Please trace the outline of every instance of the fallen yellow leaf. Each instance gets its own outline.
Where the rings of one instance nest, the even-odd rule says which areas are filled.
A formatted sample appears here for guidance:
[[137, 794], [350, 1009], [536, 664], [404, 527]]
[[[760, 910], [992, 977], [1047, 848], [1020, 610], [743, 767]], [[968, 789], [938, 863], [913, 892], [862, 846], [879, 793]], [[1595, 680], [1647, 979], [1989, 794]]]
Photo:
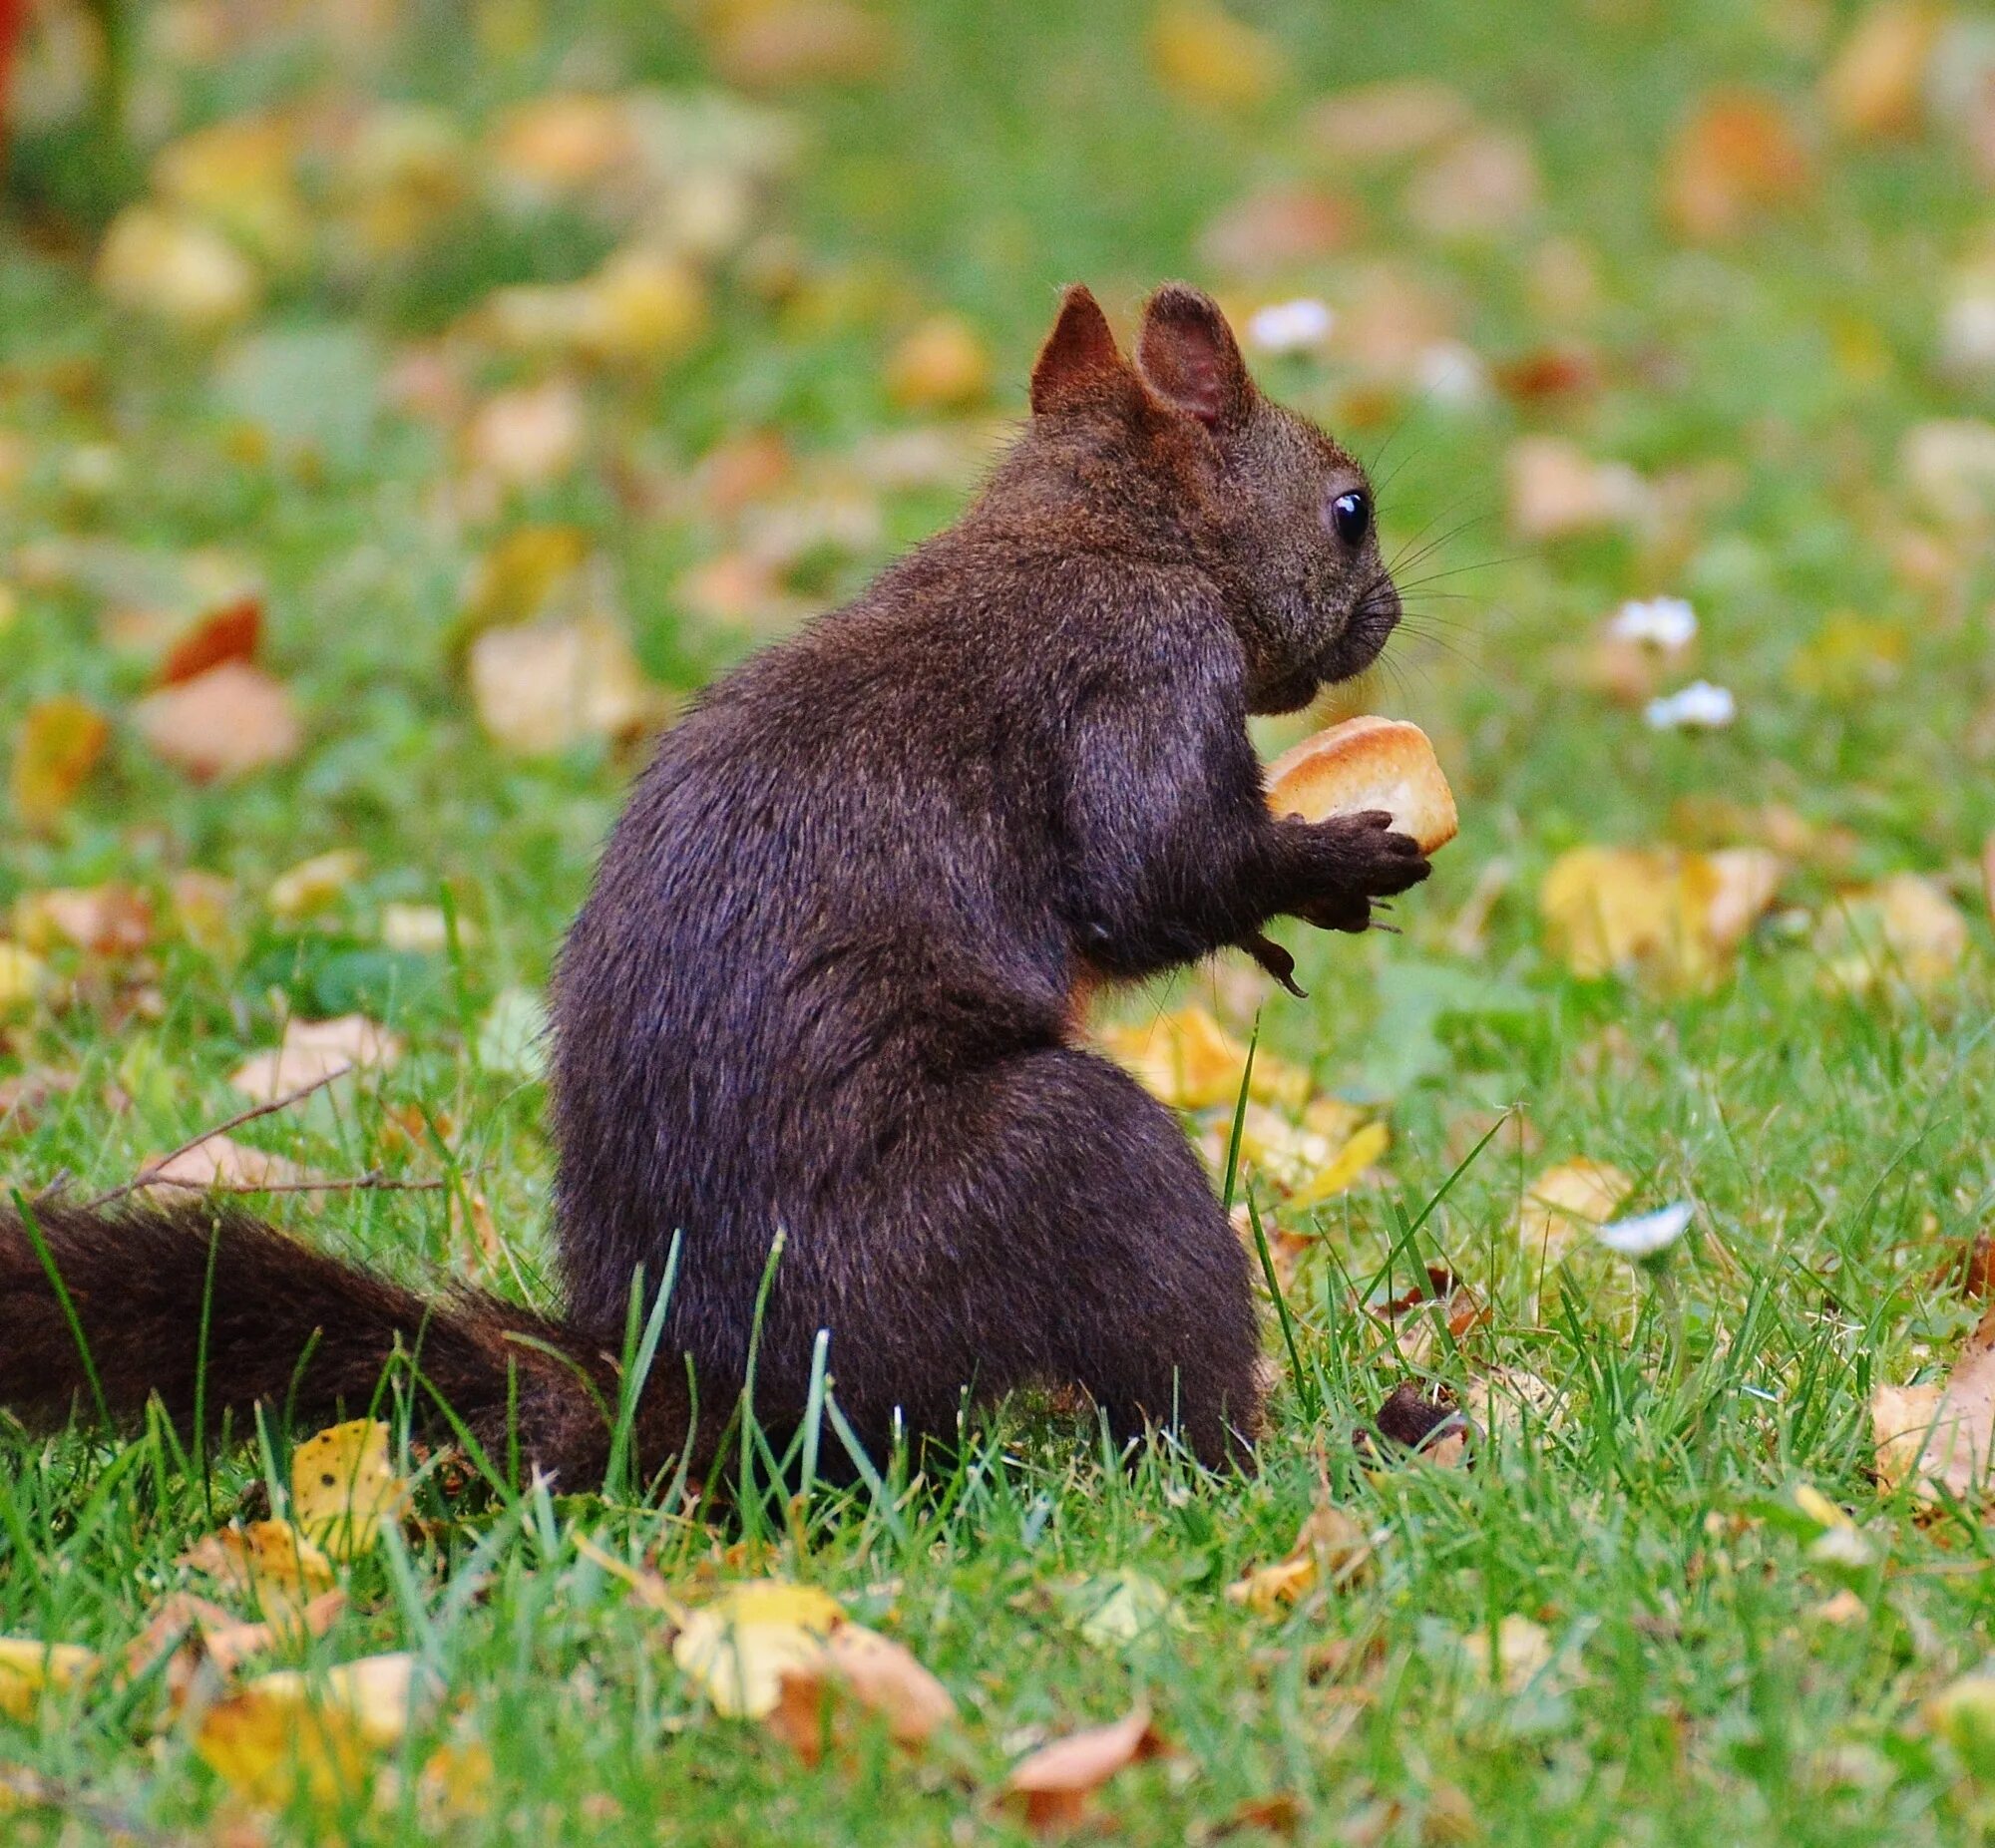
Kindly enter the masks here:
[[1482, 1678], [1511, 1695], [1519, 1693], [1549, 1664], [1553, 1654], [1551, 1639], [1543, 1627], [1522, 1615], [1510, 1614], [1499, 1622], [1493, 1640], [1485, 1629], [1470, 1633], [1461, 1638], [1463, 1651]]
[[1319, 1503], [1304, 1521], [1293, 1550], [1281, 1561], [1252, 1570], [1226, 1589], [1227, 1599], [1263, 1616], [1298, 1599], [1321, 1584], [1340, 1589], [1364, 1572], [1372, 1557], [1372, 1542], [1363, 1528], [1346, 1511], [1327, 1500]]
[[1166, 89], [1188, 102], [1226, 110], [1247, 110], [1263, 103], [1279, 86], [1285, 74], [1285, 61], [1276, 40], [1204, 0], [1166, 0], [1154, 16], [1149, 33], [1150, 59], [1157, 78]]
[[107, 298], [121, 307], [153, 315], [198, 332], [213, 332], [248, 315], [257, 304], [261, 288], [252, 266], [224, 236], [189, 212], [152, 205], [131, 205], [119, 214], [106, 234], [96, 265], [96, 282]]
[[444, 1742], [432, 1753], [419, 1774], [416, 1798], [426, 1826], [436, 1832], [457, 1820], [482, 1818], [490, 1813], [496, 1768], [492, 1752], [480, 1739], [468, 1737]]
[[80, 1646], [48, 1643], [34, 1639], [0, 1637], [0, 1712], [18, 1719], [29, 1719], [43, 1691], [51, 1689], [61, 1691], [77, 1685], [96, 1673], [101, 1662], [96, 1653]]
[[1531, 1183], [1519, 1212], [1519, 1240], [1534, 1271], [1557, 1265], [1577, 1233], [1606, 1224], [1622, 1201], [1633, 1191], [1634, 1183], [1616, 1168], [1584, 1158], [1549, 1167]]
[[1949, 896], [1932, 879], [1901, 872], [1872, 887], [1841, 895], [1824, 915], [1815, 936], [1815, 948], [1826, 960], [1824, 979], [1829, 986], [1858, 993], [1898, 980], [1920, 993], [1940, 985], [1961, 961], [1968, 943], [1966, 920]]
[[248, 115], [221, 120], [168, 145], [155, 160], [154, 179], [161, 194], [271, 263], [292, 266], [308, 254], [312, 222], [292, 173], [299, 150], [299, 134], [291, 124], [271, 115]]
[[182, 1556], [183, 1563], [211, 1577], [234, 1594], [251, 1600], [271, 1623], [292, 1622], [311, 1599], [333, 1586], [334, 1570], [322, 1551], [289, 1521], [265, 1520], [242, 1526], [231, 1525], [204, 1536]]
[[1867, 8], [1855, 22], [1822, 79], [1822, 96], [1832, 122], [1845, 133], [1865, 137], [1902, 135], [1918, 126], [1926, 67], [1946, 14], [1939, 8], [1916, 0], [1884, 0]]
[[979, 402], [989, 390], [992, 362], [981, 339], [968, 322], [955, 314], [940, 314], [920, 324], [899, 343], [887, 360], [884, 377], [891, 398], [906, 409], [933, 411], [958, 410]]
[[42, 959], [18, 944], [0, 938], [0, 1012], [17, 1010], [34, 1001], [42, 993], [47, 977], [46, 966]]
[[763, 1718], [781, 1699], [784, 1673], [811, 1670], [822, 1663], [823, 1645], [844, 1614], [835, 1599], [813, 1588], [766, 1580], [738, 1585], [715, 1601], [687, 1613], [672, 1647], [675, 1663], [702, 1689], [717, 1712], [730, 1717]]
[[297, 1446], [292, 1456], [292, 1516], [299, 1528], [334, 1560], [351, 1560], [373, 1549], [383, 1521], [398, 1517], [407, 1500], [408, 1484], [394, 1473], [389, 1458], [389, 1429], [378, 1418], [347, 1421], [320, 1431]]
[[48, 830], [65, 812], [103, 754], [110, 733], [109, 720], [83, 700], [69, 696], [58, 696], [31, 704], [20, 726], [10, 769], [10, 792], [15, 812], [23, 825], [35, 830]]
[[1549, 868], [1539, 894], [1550, 946], [1579, 977], [1590, 978], [1643, 965], [1685, 982], [1707, 979], [1717, 972], [1776, 897], [1787, 863], [1766, 849], [1740, 848], [1707, 855], [1668, 849], [1629, 849], [1588, 846], [1567, 851]]
[[472, 634], [492, 626], [530, 622], [566, 604], [589, 557], [589, 538], [580, 528], [563, 525], [534, 525], [516, 530], [486, 553], [473, 570], [459, 626]]
[[488, 735], [505, 748], [526, 755], [552, 754], [591, 738], [628, 739], [659, 723], [668, 708], [662, 692], [648, 683], [620, 625], [599, 612], [565, 621], [545, 621], [517, 627], [488, 628], [473, 641], [469, 658], [471, 689], [478, 716]]
[[[1248, 1048], [1225, 1030], [1208, 1010], [1189, 1005], [1142, 1024], [1101, 1029], [1097, 1037], [1103, 1049], [1164, 1103], [1176, 1108], [1192, 1110], [1232, 1105], [1238, 1099]], [[1297, 1107], [1308, 1094], [1308, 1074], [1264, 1051], [1256, 1051], [1249, 1095], [1256, 1101]]]
[[274, 917], [293, 922], [325, 909], [358, 878], [366, 866], [365, 856], [355, 849], [337, 849], [311, 857], [288, 868], [271, 883], [266, 901]]
[[373, 1754], [396, 1745], [405, 1734], [421, 1687], [413, 1656], [397, 1654], [362, 1659], [316, 1673], [285, 1669], [263, 1675], [207, 1709], [196, 1734], [196, 1748], [205, 1763], [247, 1800], [262, 1807], [283, 1808], [301, 1791], [318, 1807], [329, 1807], [356, 1790], [367, 1776]]

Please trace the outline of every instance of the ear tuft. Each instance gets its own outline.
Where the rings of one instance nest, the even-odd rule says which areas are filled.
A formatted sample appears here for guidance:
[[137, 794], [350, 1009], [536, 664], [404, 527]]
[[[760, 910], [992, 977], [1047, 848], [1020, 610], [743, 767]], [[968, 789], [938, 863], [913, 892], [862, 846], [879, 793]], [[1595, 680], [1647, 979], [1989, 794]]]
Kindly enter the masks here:
[[1231, 328], [1213, 298], [1186, 283], [1166, 283], [1153, 294], [1145, 308], [1137, 361], [1146, 380], [1165, 400], [1214, 429], [1232, 426], [1250, 410], [1254, 389]]
[[1031, 376], [1029, 398], [1031, 411], [1040, 414], [1066, 407], [1092, 394], [1104, 382], [1125, 375], [1125, 366], [1108, 322], [1095, 297], [1085, 285], [1073, 284], [1064, 289], [1058, 316], [1037, 357]]

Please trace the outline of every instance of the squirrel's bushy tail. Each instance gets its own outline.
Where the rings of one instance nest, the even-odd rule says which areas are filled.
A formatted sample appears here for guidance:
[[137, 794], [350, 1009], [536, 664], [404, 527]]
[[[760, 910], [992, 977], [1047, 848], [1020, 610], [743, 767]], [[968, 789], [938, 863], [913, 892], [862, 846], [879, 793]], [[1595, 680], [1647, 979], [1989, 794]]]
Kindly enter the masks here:
[[[399, 1353], [418, 1376], [410, 1397], [418, 1422], [449, 1436], [440, 1399], [502, 1470], [515, 1455], [579, 1489], [600, 1485], [618, 1400], [617, 1356], [599, 1332], [565, 1324], [464, 1287], [430, 1299], [294, 1241], [231, 1205], [193, 1198], [104, 1209], [47, 1200], [30, 1208], [32, 1227], [13, 1208], [0, 1208], [0, 1405], [43, 1424], [102, 1407], [114, 1419], [136, 1419], [154, 1396], [180, 1428], [192, 1429], [199, 1405], [211, 1430], [226, 1411], [242, 1421], [257, 1402], [302, 1422], [364, 1414]], [[692, 1394], [660, 1354], [630, 1436], [634, 1462], [648, 1471], [660, 1467], [691, 1440]], [[54, 1268], [70, 1307], [50, 1279]]]

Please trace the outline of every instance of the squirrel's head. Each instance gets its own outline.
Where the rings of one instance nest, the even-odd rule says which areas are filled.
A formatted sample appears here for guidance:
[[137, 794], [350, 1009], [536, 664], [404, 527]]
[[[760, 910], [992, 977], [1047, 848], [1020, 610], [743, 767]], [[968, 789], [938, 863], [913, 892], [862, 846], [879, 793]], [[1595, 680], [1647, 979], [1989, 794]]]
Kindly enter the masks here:
[[1106, 419], [1131, 442], [1148, 481], [1163, 488], [1167, 501], [1145, 508], [1180, 525], [1219, 583], [1249, 661], [1251, 707], [1260, 712], [1290, 711], [1308, 703], [1323, 684], [1355, 676], [1375, 660], [1400, 617], [1399, 596], [1380, 554], [1371, 485], [1360, 464], [1312, 422], [1265, 397], [1253, 383], [1225, 315], [1208, 295], [1184, 283], [1159, 287], [1145, 306], [1133, 365], [1122, 357], [1102, 311], [1086, 287], [1070, 287], [1033, 371], [1030, 396], [1035, 421], [1078, 417], [1099, 428]]

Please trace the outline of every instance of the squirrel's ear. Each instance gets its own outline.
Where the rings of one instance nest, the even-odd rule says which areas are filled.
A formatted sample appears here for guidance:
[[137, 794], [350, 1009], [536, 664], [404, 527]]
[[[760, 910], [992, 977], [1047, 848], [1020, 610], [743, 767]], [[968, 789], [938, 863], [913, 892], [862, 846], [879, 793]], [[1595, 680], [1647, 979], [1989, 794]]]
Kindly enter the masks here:
[[1044, 413], [1074, 403], [1111, 379], [1125, 375], [1125, 367], [1107, 319], [1092, 293], [1082, 284], [1072, 284], [1064, 291], [1058, 316], [1035, 361], [1030, 381], [1029, 402], [1033, 413]]
[[1202, 291], [1183, 283], [1166, 283], [1153, 294], [1145, 308], [1137, 355], [1142, 375], [1161, 397], [1215, 430], [1239, 422], [1251, 406], [1254, 389], [1232, 331], [1218, 305]]

